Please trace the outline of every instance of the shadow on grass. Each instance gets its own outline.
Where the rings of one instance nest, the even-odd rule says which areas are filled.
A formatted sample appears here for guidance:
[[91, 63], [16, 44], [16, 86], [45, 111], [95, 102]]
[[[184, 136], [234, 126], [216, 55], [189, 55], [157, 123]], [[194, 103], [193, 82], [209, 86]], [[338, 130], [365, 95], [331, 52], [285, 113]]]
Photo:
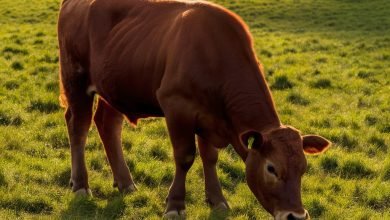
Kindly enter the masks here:
[[[354, 32], [368, 33], [372, 36], [381, 36], [390, 29], [390, 19], [382, 19], [380, 23], [376, 18], [379, 17], [388, 18], [387, 14], [389, 3], [383, 0], [363, 1], [344, 0], [342, 1], [314, 1], [298, 0], [296, 1], [268, 1], [268, 3], [261, 1], [242, 1], [239, 5], [235, 4], [227, 4], [226, 6], [240, 15], [249, 24], [251, 28], [260, 28], [272, 31], [279, 30], [292, 33], [303, 32], [333, 33], [338, 32], [350, 32], [349, 37], [354, 38], [360, 36]], [[213, 2], [220, 2], [215, 0]], [[363, 36], [367, 37], [367, 34]], [[366, 16], [361, 16], [363, 14]]]
[[209, 217], [208, 215], [208, 220], [222, 220], [229, 219], [230, 213], [230, 211], [228, 210], [223, 211], [219, 210], [213, 210], [213, 208], [210, 212]]
[[47, 214], [53, 212], [53, 208], [49, 201], [38, 199], [14, 198], [10, 198], [12, 199], [7, 199], [3, 201], [0, 201], [0, 209], [7, 209], [14, 210], [16, 213], [25, 212], [33, 214]]
[[98, 206], [97, 202], [94, 198], [80, 197], [76, 197], [71, 200], [68, 205], [67, 209], [61, 213], [60, 219], [117, 219], [123, 216], [126, 205], [124, 201], [124, 197], [121, 195], [119, 195], [108, 199], [107, 204], [103, 208]]

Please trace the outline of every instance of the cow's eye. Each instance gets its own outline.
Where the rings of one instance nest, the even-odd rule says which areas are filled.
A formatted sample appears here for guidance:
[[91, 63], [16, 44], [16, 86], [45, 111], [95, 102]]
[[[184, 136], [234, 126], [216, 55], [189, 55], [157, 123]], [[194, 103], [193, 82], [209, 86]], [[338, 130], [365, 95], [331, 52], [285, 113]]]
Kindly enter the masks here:
[[267, 171], [271, 174], [277, 177], [278, 177], [277, 173], [276, 172], [275, 167], [269, 164], [267, 166]]

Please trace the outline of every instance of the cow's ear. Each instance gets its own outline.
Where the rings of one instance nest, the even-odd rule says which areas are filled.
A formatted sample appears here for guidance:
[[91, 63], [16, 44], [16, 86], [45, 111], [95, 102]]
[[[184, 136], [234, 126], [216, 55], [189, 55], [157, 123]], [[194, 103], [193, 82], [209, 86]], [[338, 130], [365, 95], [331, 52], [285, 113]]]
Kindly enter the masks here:
[[306, 135], [302, 137], [303, 141], [303, 149], [306, 154], [319, 154], [325, 151], [330, 147], [331, 143], [331, 142], [324, 138], [320, 136], [316, 135]]
[[247, 131], [242, 133], [240, 136], [241, 141], [242, 145], [243, 145], [249, 149], [259, 149], [264, 143], [264, 138], [262, 134], [256, 131], [250, 130], [252, 131]]

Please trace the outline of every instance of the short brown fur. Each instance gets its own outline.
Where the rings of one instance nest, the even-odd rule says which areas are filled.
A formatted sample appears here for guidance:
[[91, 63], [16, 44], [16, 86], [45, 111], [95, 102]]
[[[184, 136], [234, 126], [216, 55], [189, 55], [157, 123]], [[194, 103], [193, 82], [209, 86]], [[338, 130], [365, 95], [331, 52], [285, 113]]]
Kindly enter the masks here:
[[[309, 148], [311, 153], [321, 153], [330, 143], [318, 135], [308, 137], [310, 147], [297, 130], [283, 126], [279, 119], [261, 67], [253, 50], [252, 40], [248, 28], [237, 15], [217, 5], [205, 2], [194, 2], [139, 0], [63, 0], [58, 25], [61, 70], [60, 74], [61, 102], [66, 109], [66, 119], [71, 147], [72, 169], [71, 182], [74, 192], [89, 192], [88, 177], [84, 159], [84, 149], [87, 135], [93, 115], [92, 109], [94, 93], [100, 97], [94, 118], [114, 175], [114, 184], [121, 191], [132, 191], [136, 188], [123, 157], [121, 146], [121, 133], [124, 116], [134, 125], [140, 117], [165, 117], [173, 147], [176, 166], [176, 173], [167, 198], [166, 217], [180, 216], [185, 208], [184, 200], [186, 174], [195, 159], [195, 134], [198, 138], [198, 145], [204, 166], [206, 197], [210, 205], [215, 208], [229, 208], [222, 193], [215, 167], [218, 156], [217, 148], [225, 148], [230, 142], [246, 164], [248, 185], [263, 206], [278, 219], [308, 217], [301, 204], [300, 191], [300, 180], [306, 165], [304, 150]], [[280, 183], [262, 168], [272, 163], [276, 172], [281, 172], [287, 184]], [[248, 149], [246, 138], [254, 135], [258, 139], [254, 148]], [[272, 187], [273, 193], [268, 193]]]

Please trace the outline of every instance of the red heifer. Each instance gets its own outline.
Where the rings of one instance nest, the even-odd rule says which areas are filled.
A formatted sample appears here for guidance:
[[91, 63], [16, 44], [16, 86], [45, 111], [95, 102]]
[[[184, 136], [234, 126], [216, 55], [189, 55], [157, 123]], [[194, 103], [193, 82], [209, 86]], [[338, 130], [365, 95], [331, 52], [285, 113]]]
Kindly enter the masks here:
[[[308, 219], [308, 213], [303, 207], [301, 199], [301, 179], [307, 165], [304, 153], [314, 154], [323, 152], [330, 144], [326, 139], [314, 135], [302, 136], [298, 130], [281, 124], [262, 70], [257, 60], [248, 28], [238, 16], [219, 6], [204, 2], [185, 2], [160, 0], [63, 0], [58, 26], [61, 70], [61, 101], [66, 107], [66, 118], [71, 148], [72, 168], [71, 181], [74, 193], [89, 194], [88, 176], [84, 158], [84, 149], [93, 114], [92, 109], [94, 94], [100, 96], [94, 118], [114, 176], [114, 182], [120, 191], [134, 191], [135, 186], [123, 156], [121, 145], [121, 131], [124, 116], [133, 124], [140, 118], [151, 117], [165, 117], [174, 152], [176, 173], [167, 198], [166, 217], [179, 217], [185, 214], [185, 181], [187, 172], [193, 163], [196, 151], [195, 136], [197, 136], [199, 150], [204, 166], [206, 200], [215, 208], [229, 208], [222, 193], [216, 172], [217, 148], [223, 148], [231, 143], [246, 165], [246, 176], [248, 185], [262, 206], [277, 219]], [[251, 148], [247, 146], [249, 137], [255, 138]]]

